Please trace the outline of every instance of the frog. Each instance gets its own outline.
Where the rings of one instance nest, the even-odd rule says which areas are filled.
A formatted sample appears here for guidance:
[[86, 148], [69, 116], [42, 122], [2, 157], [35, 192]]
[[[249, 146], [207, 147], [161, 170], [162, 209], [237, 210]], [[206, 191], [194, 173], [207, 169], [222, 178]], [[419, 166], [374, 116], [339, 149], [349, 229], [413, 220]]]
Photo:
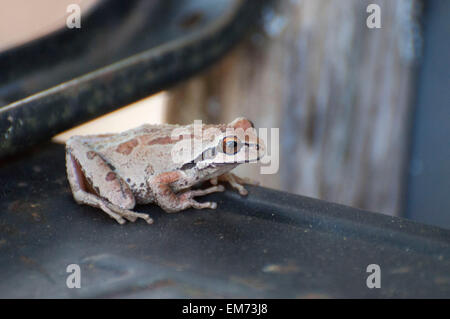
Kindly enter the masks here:
[[[265, 153], [265, 145], [263, 140], [259, 138], [252, 122], [244, 117], [239, 117], [227, 124], [190, 125], [162, 124], [147, 124], [119, 133], [88, 135], [74, 135], [65, 142], [67, 177], [75, 203], [96, 207], [121, 224], [142, 219], [151, 224], [155, 221], [150, 215], [134, 211], [136, 204], [155, 204], [168, 213], [180, 212], [189, 208], [198, 209], [217, 209], [217, 202], [198, 202], [194, 198], [217, 192], [222, 192], [226, 189], [221, 182], [226, 182], [242, 196], [249, 194], [244, 184], [256, 184], [252, 181], [236, 175], [230, 172], [240, 164], [258, 162]], [[208, 181], [210, 185], [205, 189], [198, 188]]]

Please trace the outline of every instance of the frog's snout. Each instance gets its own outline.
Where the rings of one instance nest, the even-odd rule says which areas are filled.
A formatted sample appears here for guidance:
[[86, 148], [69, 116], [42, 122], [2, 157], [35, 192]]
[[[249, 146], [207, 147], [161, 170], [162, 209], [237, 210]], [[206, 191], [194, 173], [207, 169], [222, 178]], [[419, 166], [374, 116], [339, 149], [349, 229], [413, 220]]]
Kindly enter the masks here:
[[266, 149], [264, 141], [260, 138], [257, 138], [256, 150], [257, 152], [257, 160], [259, 160], [264, 157], [266, 153]]

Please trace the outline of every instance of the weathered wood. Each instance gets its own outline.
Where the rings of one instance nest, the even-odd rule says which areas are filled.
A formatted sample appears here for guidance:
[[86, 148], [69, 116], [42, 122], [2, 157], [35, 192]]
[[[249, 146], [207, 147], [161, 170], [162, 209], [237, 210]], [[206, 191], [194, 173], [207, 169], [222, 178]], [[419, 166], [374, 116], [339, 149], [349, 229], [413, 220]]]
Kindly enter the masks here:
[[[265, 12], [263, 26], [215, 67], [170, 91], [168, 122], [187, 123], [199, 118], [210, 122], [226, 122], [240, 115], [250, 117], [258, 127], [280, 127], [280, 169], [277, 175], [260, 175], [258, 167], [242, 168], [241, 173], [261, 181], [261, 185], [390, 214], [398, 214], [401, 202], [414, 69], [418, 49], [416, 45], [416, 22], [414, 16], [418, 12], [416, 0], [305, 0], [301, 1], [280, 1], [276, 9]], [[379, 4], [382, 11], [382, 29], [370, 29], [366, 26], [367, 6], [371, 3]]]

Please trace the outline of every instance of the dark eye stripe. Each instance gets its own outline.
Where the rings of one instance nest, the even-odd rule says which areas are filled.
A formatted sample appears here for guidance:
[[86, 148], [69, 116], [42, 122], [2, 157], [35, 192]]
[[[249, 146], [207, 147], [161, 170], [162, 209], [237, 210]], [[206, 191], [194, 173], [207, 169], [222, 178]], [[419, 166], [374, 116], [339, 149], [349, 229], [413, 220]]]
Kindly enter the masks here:
[[190, 169], [194, 167], [195, 167], [195, 162], [193, 161], [190, 162], [185, 164], [179, 169], [184, 170]]
[[210, 148], [206, 150], [202, 153], [202, 159], [209, 159], [215, 157], [216, 153], [216, 149], [217, 148], [214, 147]]

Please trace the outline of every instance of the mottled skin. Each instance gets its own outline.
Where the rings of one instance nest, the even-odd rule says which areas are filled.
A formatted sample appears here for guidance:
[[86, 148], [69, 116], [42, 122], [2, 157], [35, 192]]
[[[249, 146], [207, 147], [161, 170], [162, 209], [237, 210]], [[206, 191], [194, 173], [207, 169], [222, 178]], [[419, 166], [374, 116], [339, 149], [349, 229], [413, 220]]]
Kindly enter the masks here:
[[[224, 190], [223, 185], [218, 185], [218, 181], [226, 181], [242, 195], [246, 195], [247, 191], [242, 185], [245, 181], [228, 172], [240, 164], [256, 161], [264, 155], [264, 144], [258, 138], [251, 122], [244, 118], [238, 118], [227, 125], [180, 126], [176, 125], [145, 125], [117, 134], [111, 134], [84, 136], [73, 136], [66, 143], [66, 165], [68, 178], [74, 198], [78, 203], [98, 207], [121, 224], [141, 218], [150, 223], [154, 222], [148, 215], [130, 211], [138, 204], [155, 203], [168, 213], [177, 212], [192, 207], [197, 209], [208, 208], [215, 209], [217, 205], [213, 202], [199, 203], [192, 198]], [[213, 186], [203, 190], [191, 190], [190, 186], [209, 180]]]

